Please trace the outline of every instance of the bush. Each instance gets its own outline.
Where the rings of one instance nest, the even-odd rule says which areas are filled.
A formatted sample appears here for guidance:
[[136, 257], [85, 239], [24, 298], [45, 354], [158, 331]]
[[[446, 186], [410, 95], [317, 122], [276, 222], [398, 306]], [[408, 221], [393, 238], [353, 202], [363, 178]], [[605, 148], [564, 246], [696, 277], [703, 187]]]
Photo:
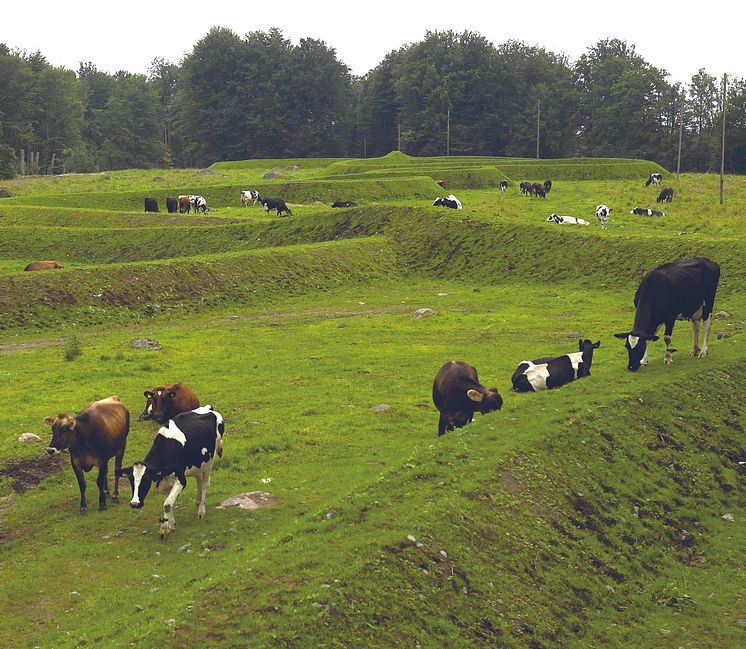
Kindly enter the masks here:
[[0, 179], [12, 179], [17, 175], [16, 168], [16, 158], [14, 150], [9, 146], [4, 144], [0, 144]]
[[75, 360], [82, 355], [82, 351], [79, 340], [77, 335], [73, 334], [68, 340], [64, 350], [64, 359], [69, 362], [71, 362]]

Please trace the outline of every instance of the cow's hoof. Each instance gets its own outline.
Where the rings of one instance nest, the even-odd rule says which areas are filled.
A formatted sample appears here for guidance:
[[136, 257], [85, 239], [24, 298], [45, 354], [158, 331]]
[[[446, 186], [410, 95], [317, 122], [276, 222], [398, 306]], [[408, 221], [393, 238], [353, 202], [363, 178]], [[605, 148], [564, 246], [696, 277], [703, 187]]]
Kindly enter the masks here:
[[82, 507], [79, 509], [79, 513], [82, 515], [88, 514], [87, 513], [87, 509], [86, 507]]
[[673, 363], [673, 359], [669, 357], [665, 358], [664, 359], [664, 363], [665, 365], [669, 365]]
[[205, 510], [203, 509], [197, 511], [197, 518], [200, 520], [204, 519], [206, 514]]
[[99, 504], [98, 511], [105, 511], [107, 508], [105, 503]]
[[707, 357], [708, 353], [707, 350], [702, 350], [698, 353], [698, 357], [700, 358], [704, 358]]
[[701, 357], [701, 350], [697, 347], [698, 348], [693, 348], [689, 354], [689, 356], [697, 356]]
[[119, 503], [119, 497], [118, 495], [114, 495], [112, 496], [111, 497], [111, 501], [114, 503]]

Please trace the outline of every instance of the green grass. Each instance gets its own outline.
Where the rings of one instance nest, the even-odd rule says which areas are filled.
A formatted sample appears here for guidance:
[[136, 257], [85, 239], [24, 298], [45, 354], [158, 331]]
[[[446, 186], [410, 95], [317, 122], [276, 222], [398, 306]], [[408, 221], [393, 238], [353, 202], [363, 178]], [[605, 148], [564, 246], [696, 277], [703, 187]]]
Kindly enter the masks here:
[[[629, 216], [630, 207], [654, 204], [657, 190], [644, 187], [645, 176], [614, 181], [614, 161], [600, 161], [589, 180], [573, 179], [589, 161], [553, 161], [568, 168], [545, 201], [489, 189], [457, 191], [465, 207], [460, 212], [431, 207], [432, 179], [412, 182], [397, 175], [405, 165], [470, 173], [486, 164], [482, 158], [416, 160], [394, 153], [376, 161], [268, 161], [279, 170], [299, 162], [294, 217], [278, 219], [234, 201], [238, 173], [257, 180], [268, 162], [216, 164], [213, 176], [177, 171], [110, 173], [98, 190], [96, 178], [24, 179], [18, 199], [0, 200], [0, 355], [3, 361], [0, 397], [0, 566], [1, 646], [164, 646], [341, 647], [370, 646], [578, 648], [603, 647], [740, 647], [743, 641], [743, 550], [746, 352], [743, 335], [746, 277], [743, 179], [728, 177], [725, 207], [717, 205], [717, 178], [691, 175], [666, 179], [677, 192], [664, 220]], [[152, 493], [142, 511], [129, 510], [125, 483], [122, 503], [81, 517], [72, 469], [49, 464], [44, 416], [77, 411], [91, 401], [116, 392], [133, 413], [125, 462], [143, 458], [158, 427], [135, 419], [144, 405], [143, 389], [183, 380], [226, 419], [225, 453], [213, 474], [206, 521], [195, 520], [192, 482], [177, 503], [177, 532], [164, 544], [156, 534], [163, 497]], [[708, 359], [689, 358], [689, 324], [678, 323], [674, 332], [675, 363], [665, 368], [662, 343], [653, 344], [650, 367], [629, 374], [623, 345], [611, 335], [633, 322], [632, 296], [642, 273], [665, 260], [689, 254], [709, 254], [724, 268], [715, 308], [733, 316], [715, 320]], [[475, 364], [484, 384], [499, 387], [505, 407], [439, 439], [430, 390], [439, 365], [454, 358]], [[510, 391], [510, 376], [521, 359], [576, 350], [578, 335], [602, 340], [589, 378], [548, 393], [519, 395]], [[143, 196], [157, 174], [168, 187], [201, 179], [225, 200], [209, 218], [145, 215], [124, 209], [126, 195]], [[221, 499], [247, 490], [268, 490], [281, 499], [274, 508], [249, 513], [213, 508]], [[393, 176], [388, 185], [332, 180], [341, 168], [367, 164]], [[22, 260], [57, 256], [67, 268], [47, 273], [19, 273]], [[362, 205], [351, 211], [313, 205], [312, 195], [335, 192]], [[550, 212], [585, 216], [593, 226], [564, 229], [545, 222]], [[608, 232], [596, 228], [592, 213], [601, 201], [614, 209]], [[129, 340], [150, 337], [164, 345], [159, 351], [135, 350]], [[41, 482], [23, 493], [15, 489], [17, 479], [37, 473]], [[439, 315], [413, 321], [419, 307], [434, 308]], [[88, 473], [88, 502], [95, 502], [95, 473]], [[41, 442], [16, 442], [24, 431], [41, 435]]]

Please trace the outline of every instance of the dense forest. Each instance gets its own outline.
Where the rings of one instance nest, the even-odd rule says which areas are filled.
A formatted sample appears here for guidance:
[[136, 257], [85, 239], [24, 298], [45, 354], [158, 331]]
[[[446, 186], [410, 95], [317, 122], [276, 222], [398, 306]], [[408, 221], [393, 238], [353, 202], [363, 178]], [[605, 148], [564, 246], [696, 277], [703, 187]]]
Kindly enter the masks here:
[[[146, 74], [101, 72], [93, 62], [81, 63], [77, 72], [51, 65], [42, 54], [13, 51], [0, 43], [0, 177], [18, 173], [57, 173], [175, 166], [202, 167], [218, 160], [279, 157], [338, 156], [378, 156], [399, 148], [410, 155], [445, 155], [448, 141], [450, 154], [534, 157], [539, 157], [598, 156], [647, 158], [676, 170], [679, 139], [682, 135], [681, 171], [719, 170], [723, 112], [721, 80], [701, 69], [685, 84], [667, 82], [667, 73], [642, 59], [631, 44], [615, 39], [599, 41], [574, 62], [542, 48], [511, 40], [496, 47], [478, 33], [428, 32], [423, 40], [391, 52], [363, 77], [355, 77], [327, 43], [307, 37], [295, 45], [277, 29], [240, 36], [225, 28], [212, 28], [178, 64], [156, 58]], [[730, 79], [725, 110], [728, 141], [725, 166], [729, 172], [746, 172], [746, 80]]]

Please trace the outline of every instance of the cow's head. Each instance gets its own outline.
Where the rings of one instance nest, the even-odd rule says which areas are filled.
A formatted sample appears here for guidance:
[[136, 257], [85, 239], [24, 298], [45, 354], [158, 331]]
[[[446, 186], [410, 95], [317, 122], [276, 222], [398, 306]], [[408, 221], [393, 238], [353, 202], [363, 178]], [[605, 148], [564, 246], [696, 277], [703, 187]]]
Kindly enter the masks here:
[[141, 462], [137, 462], [133, 466], [116, 470], [116, 477], [127, 477], [130, 483], [132, 490], [132, 498], [129, 505], [133, 508], [142, 508], [146, 497], [156, 476], [156, 472], [145, 464]]
[[145, 390], [143, 394], [146, 398], [146, 404], [144, 412], [140, 417], [142, 419], [155, 419], [158, 423], [165, 424], [169, 420], [170, 406], [177, 393], [168, 387], [157, 387], [150, 391]]
[[56, 418], [45, 417], [43, 422], [52, 427], [52, 439], [47, 451], [51, 456], [59, 453], [63, 450], [67, 449], [74, 445], [77, 437], [77, 421], [75, 417], [71, 417], [61, 412]]
[[468, 398], [475, 403], [475, 410], [484, 414], [490, 412], [501, 409], [503, 403], [503, 399], [496, 388], [491, 388], [481, 391], [471, 389], [467, 391]]
[[593, 350], [600, 348], [600, 340], [593, 343], [590, 339], [579, 340], [579, 350], [582, 354], [583, 361], [590, 370], [592, 364]]
[[634, 332], [618, 333], [613, 335], [620, 339], [626, 339], [625, 346], [628, 352], [628, 370], [633, 371], [639, 369], [647, 348], [648, 341], [656, 341], [660, 338], [656, 335], [644, 334]]

